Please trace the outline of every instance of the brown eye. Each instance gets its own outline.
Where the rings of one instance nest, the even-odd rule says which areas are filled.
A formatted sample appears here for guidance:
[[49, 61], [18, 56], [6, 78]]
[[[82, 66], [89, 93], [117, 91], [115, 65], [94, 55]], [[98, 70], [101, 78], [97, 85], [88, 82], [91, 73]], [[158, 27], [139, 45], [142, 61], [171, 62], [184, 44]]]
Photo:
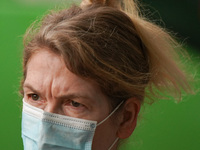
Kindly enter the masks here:
[[71, 101], [71, 105], [74, 107], [79, 107], [81, 104], [77, 102], [73, 101]]
[[39, 96], [36, 94], [31, 94], [31, 96], [32, 100], [36, 101], [39, 100]]

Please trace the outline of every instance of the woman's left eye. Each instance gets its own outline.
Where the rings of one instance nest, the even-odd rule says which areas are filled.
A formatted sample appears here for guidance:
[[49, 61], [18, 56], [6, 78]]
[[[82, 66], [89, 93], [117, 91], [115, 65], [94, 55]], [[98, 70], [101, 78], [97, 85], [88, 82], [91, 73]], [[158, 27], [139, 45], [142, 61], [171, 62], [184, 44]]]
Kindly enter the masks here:
[[79, 107], [83, 105], [79, 103], [74, 101], [71, 101], [71, 105], [74, 107]]

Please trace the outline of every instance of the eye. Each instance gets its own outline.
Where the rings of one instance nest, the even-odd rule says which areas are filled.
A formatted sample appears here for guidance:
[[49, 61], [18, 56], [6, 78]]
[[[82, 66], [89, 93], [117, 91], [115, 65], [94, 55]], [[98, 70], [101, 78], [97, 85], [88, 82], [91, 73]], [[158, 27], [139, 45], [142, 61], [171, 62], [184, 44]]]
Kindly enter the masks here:
[[71, 101], [71, 105], [74, 107], [79, 107], [83, 105], [79, 103], [74, 101]]
[[38, 101], [40, 97], [38, 96], [40, 95], [34, 94], [28, 94], [28, 97], [35, 101]]
[[63, 106], [62, 108], [65, 115], [77, 118], [82, 118], [85, 114], [86, 113], [88, 112], [87, 104], [82, 101], [83, 100], [77, 99], [75, 100], [69, 99], [68, 100], [64, 102], [62, 106]]

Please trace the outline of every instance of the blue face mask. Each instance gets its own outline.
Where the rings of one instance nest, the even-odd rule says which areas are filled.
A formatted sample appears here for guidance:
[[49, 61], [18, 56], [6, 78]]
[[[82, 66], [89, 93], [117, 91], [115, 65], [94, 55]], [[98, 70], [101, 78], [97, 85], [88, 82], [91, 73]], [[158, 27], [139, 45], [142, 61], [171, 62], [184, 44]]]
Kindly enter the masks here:
[[[111, 114], [104, 119], [104, 120], [97, 124], [97, 122], [95, 121], [86, 120], [57, 114], [51, 113], [46, 112], [23, 101], [22, 124], [22, 135], [24, 147], [24, 150], [92, 150], [92, 142], [96, 127], [98, 126], [108, 119], [120, 106], [123, 102], [118, 105]], [[109, 149], [116, 143], [118, 139], [116, 139]]]

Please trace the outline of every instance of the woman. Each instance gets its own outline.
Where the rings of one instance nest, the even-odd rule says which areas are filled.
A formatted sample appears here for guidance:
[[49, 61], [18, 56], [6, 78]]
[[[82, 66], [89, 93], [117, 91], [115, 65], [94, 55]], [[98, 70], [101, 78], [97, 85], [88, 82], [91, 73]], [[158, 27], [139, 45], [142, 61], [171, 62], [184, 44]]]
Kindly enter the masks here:
[[177, 44], [170, 35], [161, 28], [148, 21], [139, 14], [136, 3], [130, 0], [84, 0], [80, 7], [76, 6], [56, 12], [52, 12], [45, 17], [37, 28], [28, 30], [25, 38], [24, 59], [23, 63], [24, 73], [24, 77], [22, 81], [23, 93], [24, 98], [23, 101], [22, 136], [25, 150], [35, 150], [39, 149], [46, 150], [55, 149], [64, 150], [68, 149], [95, 150], [116, 150], [120, 139], [126, 139], [131, 135], [135, 128], [140, 107], [146, 97], [152, 99], [158, 97], [160, 92], [173, 92], [174, 96], [180, 96], [182, 89], [189, 92], [190, 88], [185, 74], [180, 68], [180, 64], [176, 50]]

